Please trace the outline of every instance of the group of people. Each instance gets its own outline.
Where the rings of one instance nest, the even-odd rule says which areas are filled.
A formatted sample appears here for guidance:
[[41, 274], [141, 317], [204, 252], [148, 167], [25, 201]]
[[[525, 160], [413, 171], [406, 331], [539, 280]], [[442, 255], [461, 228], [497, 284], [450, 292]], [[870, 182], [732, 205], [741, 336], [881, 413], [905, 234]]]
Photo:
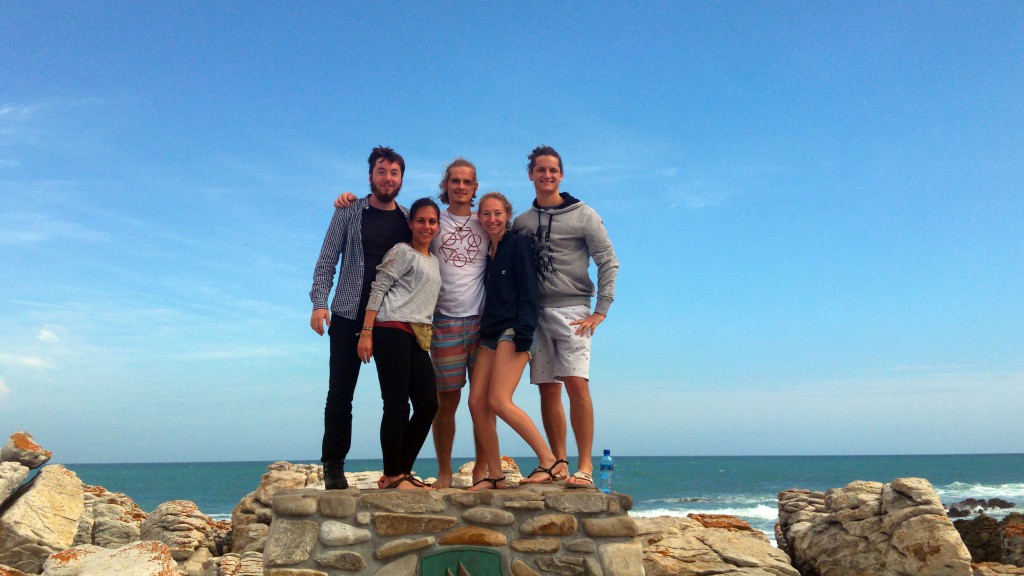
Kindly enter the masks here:
[[[537, 195], [531, 208], [513, 219], [512, 205], [501, 192], [487, 192], [476, 202], [478, 183], [475, 165], [461, 157], [448, 164], [439, 186], [442, 208], [430, 198], [417, 199], [408, 210], [396, 201], [405, 171], [405, 159], [391, 148], [377, 146], [368, 158], [370, 195], [359, 198], [349, 193], [340, 195], [313, 274], [311, 328], [323, 336], [325, 323], [330, 340], [330, 371], [322, 452], [326, 489], [348, 488], [343, 468], [352, 438], [352, 402], [360, 366], [375, 357], [383, 404], [380, 434], [384, 468], [378, 487], [405, 490], [428, 487], [411, 473], [417, 456], [432, 428], [439, 470], [434, 488], [451, 487], [455, 417], [468, 376], [476, 458], [470, 490], [508, 488], [503, 472], [495, 418], [501, 418], [530, 445], [540, 465], [521, 482], [546, 484], [564, 479], [568, 488], [592, 488], [594, 416], [589, 389], [590, 343], [597, 326], [605, 319], [613, 299], [618, 262], [601, 219], [593, 209], [559, 188], [564, 174], [560, 156], [552, 147], [538, 146], [529, 155], [528, 174]], [[527, 414], [513, 402], [513, 394], [528, 362], [531, 382], [539, 387], [545, 438]], [[567, 424], [562, 402], [563, 384], [569, 397], [570, 419], [579, 451], [578, 470], [570, 475], [566, 444]], [[590, 309], [595, 287], [588, 270], [592, 259], [597, 269], [596, 305]], [[342, 265], [333, 299], [328, 303], [339, 259]]]

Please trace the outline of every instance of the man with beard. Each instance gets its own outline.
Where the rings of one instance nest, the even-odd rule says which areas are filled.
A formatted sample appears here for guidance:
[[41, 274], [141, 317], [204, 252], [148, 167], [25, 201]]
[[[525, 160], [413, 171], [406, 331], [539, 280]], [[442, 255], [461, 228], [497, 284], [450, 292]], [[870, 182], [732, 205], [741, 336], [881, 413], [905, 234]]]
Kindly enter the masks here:
[[[343, 489], [349, 487], [344, 474], [344, 461], [351, 446], [352, 426], [352, 402], [361, 364], [356, 350], [372, 283], [384, 256], [396, 243], [410, 241], [411, 235], [408, 220], [408, 210], [394, 201], [401, 188], [405, 165], [403, 157], [389, 147], [376, 147], [368, 158], [371, 194], [359, 200], [349, 207], [336, 209], [326, 234], [315, 270], [310, 296], [313, 306], [310, 327], [322, 336], [326, 322], [330, 341], [330, 376], [324, 416], [325, 428], [322, 449], [326, 489]], [[339, 257], [342, 261], [337, 288], [329, 310], [327, 305]]]
[[[433, 433], [439, 473], [433, 487], [446, 489], [452, 485], [452, 454], [456, 425], [456, 414], [467, 378], [471, 377], [479, 345], [480, 316], [484, 301], [484, 276], [490, 241], [472, 210], [478, 186], [475, 164], [460, 156], [448, 164], [442, 177], [439, 198], [446, 208], [440, 215], [440, 232], [431, 244], [430, 252], [439, 259], [442, 285], [433, 320], [433, 336], [430, 354], [434, 369], [439, 409], [433, 423]], [[474, 433], [474, 443], [477, 456], [472, 474], [474, 483], [488, 476], [485, 462], [480, 458], [479, 444]], [[358, 199], [350, 192], [343, 192], [334, 203], [335, 208], [345, 208]], [[492, 474], [500, 475], [500, 470]]]

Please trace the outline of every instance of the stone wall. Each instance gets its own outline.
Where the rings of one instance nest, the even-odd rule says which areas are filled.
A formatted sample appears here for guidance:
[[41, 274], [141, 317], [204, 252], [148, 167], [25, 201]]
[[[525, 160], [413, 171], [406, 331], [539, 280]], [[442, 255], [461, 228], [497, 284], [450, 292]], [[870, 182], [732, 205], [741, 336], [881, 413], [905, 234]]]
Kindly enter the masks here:
[[[555, 574], [590, 576], [643, 576], [642, 553], [636, 522], [626, 514], [633, 502], [627, 495], [567, 489], [558, 484], [476, 492], [457, 490], [390, 491], [349, 489], [333, 491], [307, 489], [287, 490], [274, 494], [273, 517], [264, 552], [265, 576], [334, 576], [354, 574], [376, 574], [382, 576], [418, 576], [421, 564], [436, 567], [456, 553], [466, 558], [465, 562], [487, 558], [503, 567], [505, 575], [520, 576]], [[450, 573], [459, 574], [458, 565]]]

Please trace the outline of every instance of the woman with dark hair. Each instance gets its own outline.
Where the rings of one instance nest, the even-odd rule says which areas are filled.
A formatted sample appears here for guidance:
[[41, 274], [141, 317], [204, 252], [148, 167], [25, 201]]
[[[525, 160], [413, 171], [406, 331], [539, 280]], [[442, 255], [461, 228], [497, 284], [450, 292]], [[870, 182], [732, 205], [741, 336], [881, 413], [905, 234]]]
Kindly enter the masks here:
[[384, 257], [372, 286], [357, 349], [360, 359], [367, 363], [375, 355], [381, 394], [384, 404], [380, 435], [385, 475], [377, 482], [380, 487], [407, 490], [427, 487], [411, 474], [413, 465], [428, 434], [437, 408], [434, 374], [428, 352], [430, 344], [430, 323], [441, 285], [438, 261], [429, 252], [430, 241], [437, 235], [440, 210], [436, 203], [426, 197], [415, 201], [409, 211], [409, 224], [412, 234], [411, 242], [396, 244]]
[[488, 476], [470, 486], [471, 491], [487, 488], [500, 489], [508, 488], [502, 469], [494, 415], [498, 416], [522, 437], [536, 453], [540, 466], [523, 479], [522, 483], [548, 483], [565, 478], [567, 462], [557, 459], [528, 415], [513, 402], [513, 394], [533, 351], [534, 332], [538, 317], [538, 289], [530, 239], [509, 232], [512, 208], [505, 196], [497, 192], [489, 192], [480, 199], [478, 218], [491, 240], [485, 277], [486, 296], [481, 322], [481, 342], [471, 384], [469, 403], [475, 431], [482, 449], [480, 457], [486, 460]]

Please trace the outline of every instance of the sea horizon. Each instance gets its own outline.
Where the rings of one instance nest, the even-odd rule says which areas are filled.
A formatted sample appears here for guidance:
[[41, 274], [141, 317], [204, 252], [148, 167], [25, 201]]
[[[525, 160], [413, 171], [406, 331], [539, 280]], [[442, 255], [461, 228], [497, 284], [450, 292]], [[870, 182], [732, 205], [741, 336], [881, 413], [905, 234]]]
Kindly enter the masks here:
[[[668, 454], [651, 455], [611, 454], [616, 458], [620, 457], [637, 458], [828, 458], [847, 457], [856, 458], [879, 457], [927, 457], [980, 456], [1024, 456], [1024, 452], [1016, 452], [912, 453], [908, 453], [802, 454], [740, 454], [736, 455], [722, 454], [697, 455], [687, 454], [676, 455]], [[196, 460], [122, 461], [68, 462], [53, 457], [47, 464], [76, 465], [107, 465], [158, 464], [212, 464], [277, 462], [282, 461], [294, 463], [319, 463], [320, 459], [297, 459], [283, 458], [228, 460]], [[523, 456], [507, 455], [515, 461], [537, 458], [534, 456]], [[370, 457], [348, 458], [347, 461], [379, 460], [380, 458]], [[453, 461], [473, 460], [475, 456], [453, 456]], [[416, 460], [437, 460], [434, 456], [422, 456]], [[601, 459], [602, 453], [597, 453], [592, 456], [595, 460]], [[570, 462], [575, 461], [576, 457], [570, 454]]]

